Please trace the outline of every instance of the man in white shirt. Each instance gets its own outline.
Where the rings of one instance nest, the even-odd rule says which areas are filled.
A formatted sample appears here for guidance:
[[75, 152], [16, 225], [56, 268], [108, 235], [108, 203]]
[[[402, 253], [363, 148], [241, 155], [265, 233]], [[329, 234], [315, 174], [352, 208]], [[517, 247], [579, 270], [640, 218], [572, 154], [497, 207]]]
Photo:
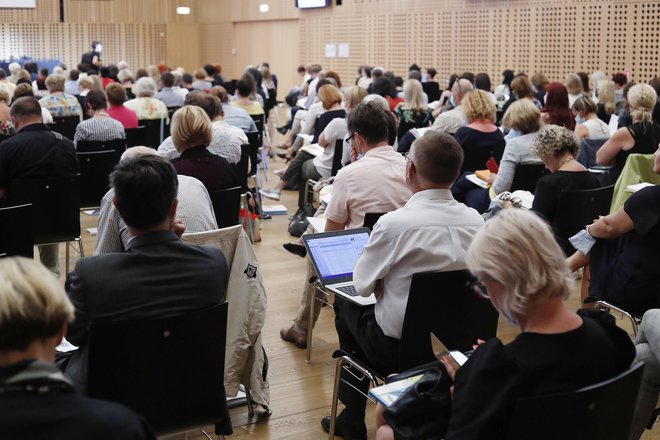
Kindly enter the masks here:
[[[353, 273], [355, 288], [363, 297], [375, 293], [377, 300], [375, 307], [360, 307], [341, 299], [335, 300], [336, 325], [341, 350], [358, 353], [358, 357], [366, 360], [381, 373], [387, 375], [397, 371], [399, 343], [413, 273], [429, 271], [449, 271], [466, 269], [467, 250], [474, 236], [483, 223], [482, 217], [474, 210], [454, 200], [449, 189], [458, 176], [463, 162], [463, 149], [450, 135], [430, 131], [412, 144], [405, 172], [406, 182], [413, 194], [404, 207], [383, 216], [375, 225], [369, 241], [358, 260]], [[349, 386], [341, 385], [338, 398], [347, 406], [336, 422], [341, 432], [352, 438], [366, 438], [364, 419], [366, 399]], [[342, 373], [342, 378], [366, 393], [368, 384]], [[330, 424], [325, 420], [324, 427]]]
[[[347, 116], [348, 140], [351, 144], [352, 163], [339, 170], [333, 185], [332, 197], [325, 211], [326, 223], [325, 232], [362, 227], [366, 212], [381, 213], [395, 210], [403, 206], [412, 194], [405, 181], [405, 159], [388, 144], [388, 132], [396, 129], [392, 114], [377, 102], [370, 102], [357, 105]], [[294, 343], [298, 348], [305, 348], [310, 315], [311, 304], [316, 293], [316, 288], [306, 284], [297, 316], [291, 326], [282, 328], [280, 334], [283, 340]], [[318, 318], [318, 307], [312, 321]]]

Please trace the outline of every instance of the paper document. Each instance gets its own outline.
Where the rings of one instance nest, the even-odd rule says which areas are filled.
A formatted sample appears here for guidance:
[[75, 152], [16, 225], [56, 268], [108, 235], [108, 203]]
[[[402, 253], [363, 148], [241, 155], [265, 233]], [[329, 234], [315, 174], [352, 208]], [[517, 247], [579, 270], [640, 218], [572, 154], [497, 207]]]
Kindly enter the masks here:
[[407, 390], [414, 384], [421, 379], [423, 375], [421, 374], [377, 387], [373, 388], [369, 391], [369, 394], [382, 404], [387, 407], [393, 403]]
[[287, 207], [281, 204], [274, 204], [272, 205], [264, 205], [262, 208], [262, 212], [266, 214], [273, 215], [284, 215], [288, 213]]
[[422, 128], [414, 128], [410, 130], [415, 137], [415, 138], [419, 138], [423, 136], [427, 131], [431, 129], [431, 127], [426, 127]]
[[312, 143], [313, 137], [312, 135], [299, 133], [298, 132], [297, 136], [304, 140], [303, 141], [304, 145], [308, 145]]
[[308, 220], [310, 225], [317, 231], [315, 232], [324, 232], [325, 230], [326, 218], [322, 217], [307, 217], [307, 221]]
[[86, 228], [86, 230], [90, 235], [95, 236], [97, 235], [98, 231], [99, 230], [95, 227], [91, 227], [93, 228]]
[[322, 156], [325, 150], [323, 147], [322, 147], [317, 143], [315, 144], [306, 145], [300, 148], [300, 150], [308, 153], [316, 157], [321, 156]]
[[72, 344], [64, 338], [63, 338], [61, 343], [56, 347], [56, 351], [62, 352], [66, 352], [73, 351], [78, 349], [78, 347]]
[[95, 210], [84, 210], [83, 213], [90, 216], [99, 216], [100, 211], [97, 209], [93, 209]]
[[465, 176], [467, 180], [482, 188], [486, 189], [490, 188], [490, 184], [486, 181], [483, 180], [478, 177], [474, 173], [472, 174], [468, 174]]
[[650, 186], [654, 186], [653, 184], [646, 182], [642, 182], [642, 183], [627, 185], [626, 187], [626, 191], [632, 193], [634, 193], [646, 187]]

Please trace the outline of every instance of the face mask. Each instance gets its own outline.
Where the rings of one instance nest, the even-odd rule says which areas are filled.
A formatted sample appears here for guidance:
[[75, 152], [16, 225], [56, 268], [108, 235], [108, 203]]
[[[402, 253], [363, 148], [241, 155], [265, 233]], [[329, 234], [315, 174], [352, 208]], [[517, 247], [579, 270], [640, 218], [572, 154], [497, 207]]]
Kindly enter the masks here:
[[101, 53], [103, 49], [101, 44], [99, 44], [95, 47], [95, 51]]
[[505, 140], [509, 141], [508, 140], [521, 136], [521, 132], [517, 130], [512, 128], [509, 132], [505, 137]]
[[453, 95], [451, 95], [449, 100], [451, 105], [453, 106], [451, 107], [456, 107], [456, 103]]
[[363, 158], [364, 156], [364, 154], [363, 153], [359, 153], [357, 156], [357, 160], [359, 160]]
[[578, 115], [575, 118], [575, 120], [576, 124], [580, 125], [585, 123], [586, 121], [585, 119]]

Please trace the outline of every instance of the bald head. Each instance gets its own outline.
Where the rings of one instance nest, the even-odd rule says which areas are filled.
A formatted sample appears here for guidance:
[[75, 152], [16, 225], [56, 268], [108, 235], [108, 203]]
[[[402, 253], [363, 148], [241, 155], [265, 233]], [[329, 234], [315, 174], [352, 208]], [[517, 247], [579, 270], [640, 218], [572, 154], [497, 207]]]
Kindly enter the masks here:
[[420, 138], [413, 143], [408, 156], [414, 167], [418, 186], [417, 190], [437, 188], [449, 188], [458, 177], [463, 161], [463, 151], [461, 146], [452, 136], [435, 131], [429, 130]]
[[144, 146], [137, 146], [126, 149], [120, 158], [120, 162], [125, 160], [129, 160], [144, 156], [151, 155], [156, 155], [157, 151], [152, 148]]
[[468, 79], [462, 78], [457, 81], [455, 81], [452, 87], [452, 93], [458, 106], [465, 95], [469, 92], [473, 90], [473, 85]]

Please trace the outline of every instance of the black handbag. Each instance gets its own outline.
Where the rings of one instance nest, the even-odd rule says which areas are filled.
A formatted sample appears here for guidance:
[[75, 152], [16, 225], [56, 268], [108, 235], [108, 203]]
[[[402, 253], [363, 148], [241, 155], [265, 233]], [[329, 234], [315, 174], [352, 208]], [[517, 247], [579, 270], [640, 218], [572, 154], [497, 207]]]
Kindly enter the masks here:
[[386, 408], [383, 414], [384, 418], [394, 431], [396, 439], [441, 439], [447, 431], [451, 410], [451, 396], [449, 390], [452, 382], [445, 371], [439, 368], [433, 368], [425, 373], [422, 377], [400, 396], [393, 404]]
[[309, 220], [308, 222], [307, 217], [313, 217], [316, 211], [311, 202], [308, 202], [296, 211], [289, 222], [288, 231], [292, 236], [299, 237], [304, 233], [309, 225]]

